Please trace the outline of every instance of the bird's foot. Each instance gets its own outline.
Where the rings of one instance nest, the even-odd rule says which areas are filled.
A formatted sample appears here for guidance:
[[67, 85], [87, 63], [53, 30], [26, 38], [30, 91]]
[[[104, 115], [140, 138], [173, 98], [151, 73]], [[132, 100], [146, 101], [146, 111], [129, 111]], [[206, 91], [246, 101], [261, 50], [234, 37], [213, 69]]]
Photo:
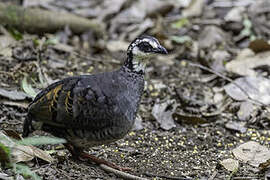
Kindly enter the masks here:
[[130, 168], [122, 167], [118, 166], [115, 164], [111, 162], [107, 161], [103, 159], [98, 158], [85, 152], [82, 151], [84, 150], [75, 147], [70, 144], [66, 143], [68, 144], [65, 144], [66, 148], [69, 150], [73, 157], [80, 160], [81, 161], [85, 161], [89, 160], [96, 163], [97, 164], [103, 164], [108, 166], [114, 169], [116, 169], [122, 171], [129, 171], [133, 170]]
[[108, 166], [114, 169], [116, 169], [122, 171], [129, 171], [133, 170], [131, 168], [121, 167], [111, 162], [107, 161], [103, 159], [98, 158], [94, 156], [84, 152], [82, 152], [79, 157], [81, 161], [82, 160], [86, 160], [87, 159], [91, 161], [96, 163], [97, 164], [103, 164]]

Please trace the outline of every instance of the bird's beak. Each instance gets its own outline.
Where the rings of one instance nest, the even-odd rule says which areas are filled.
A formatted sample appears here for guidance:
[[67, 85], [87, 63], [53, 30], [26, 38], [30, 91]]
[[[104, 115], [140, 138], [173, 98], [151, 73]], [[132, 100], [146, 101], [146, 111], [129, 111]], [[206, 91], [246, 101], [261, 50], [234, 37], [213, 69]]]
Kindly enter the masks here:
[[155, 48], [155, 53], [162, 54], [168, 54], [167, 50], [162, 46], [160, 45], [156, 50]]

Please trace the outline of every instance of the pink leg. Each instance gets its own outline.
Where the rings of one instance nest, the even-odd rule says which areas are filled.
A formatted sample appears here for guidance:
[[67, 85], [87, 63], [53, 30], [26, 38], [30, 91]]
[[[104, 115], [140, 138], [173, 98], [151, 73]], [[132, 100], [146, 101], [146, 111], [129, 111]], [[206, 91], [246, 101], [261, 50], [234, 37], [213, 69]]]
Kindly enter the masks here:
[[84, 152], [82, 150], [75, 147], [70, 144], [65, 144], [66, 148], [71, 152], [72, 156], [73, 156], [78, 159], [82, 161], [89, 160], [96, 163], [97, 164], [103, 164], [108, 166], [114, 169], [116, 169], [122, 171], [129, 171], [133, 170], [131, 168], [127, 168], [118, 166], [115, 164], [111, 162], [107, 161], [103, 159], [98, 158], [94, 156]]

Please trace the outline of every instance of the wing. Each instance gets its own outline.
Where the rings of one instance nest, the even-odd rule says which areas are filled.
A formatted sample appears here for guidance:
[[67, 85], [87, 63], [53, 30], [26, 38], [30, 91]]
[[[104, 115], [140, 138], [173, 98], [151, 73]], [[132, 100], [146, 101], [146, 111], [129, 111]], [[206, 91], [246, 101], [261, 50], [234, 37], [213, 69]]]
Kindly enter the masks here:
[[68, 118], [68, 119], [72, 118], [72, 95], [73, 97], [72, 90], [80, 79], [77, 77], [71, 77], [57, 82], [49, 86], [38, 94], [34, 100], [29, 106], [28, 111], [28, 116], [31, 116], [33, 120], [40, 121], [45, 122], [43, 123], [53, 124], [61, 126], [61, 124], [57, 123], [58, 112], [65, 116], [62, 118]]
[[[44, 122], [45, 124], [54, 126], [58, 127], [78, 129], [86, 129], [90, 130], [97, 129], [101, 129], [105, 127], [111, 126], [111, 122], [109, 119], [114, 119], [114, 110], [109, 107], [113, 107], [113, 101], [109, 97], [105, 95], [103, 89], [101, 88], [99, 83], [103, 80], [96, 76], [81, 76], [79, 77], [74, 77], [65, 79], [61, 81], [55, 83], [51, 85], [38, 94], [34, 100], [29, 106], [29, 110], [28, 114], [32, 117], [33, 120], [38, 121]], [[105, 84], [110, 84], [109, 82]]]

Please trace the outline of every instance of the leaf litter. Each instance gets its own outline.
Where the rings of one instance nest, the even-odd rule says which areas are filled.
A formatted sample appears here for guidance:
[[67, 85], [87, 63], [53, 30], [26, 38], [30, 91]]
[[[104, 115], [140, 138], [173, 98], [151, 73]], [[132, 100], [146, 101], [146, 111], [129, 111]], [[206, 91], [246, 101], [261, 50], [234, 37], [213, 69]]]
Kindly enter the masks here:
[[[1, 57], [1, 85], [4, 90], [19, 89], [25, 72], [37, 83], [30, 84], [34, 89], [42, 87], [44, 77], [50, 82], [72, 75], [109, 71], [119, 67], [119, 63], [112, 63], [112, 58], [119, 62], [123, 57], [118, 55], [126, 50], [125, 44], [141, 33], [151, 34], [158, 38], [170, 52], [170, 56], [157, 57], [147, 69], [148, 74], [145, 80], [154, 79], [162, 83], [154, 83], [153, 90], [146, 89], [141, 104], [140, 118], [135, 126], [136, 131], [132, 131], [126, 138], [107, 146], [90, 148], [90, 152], [104, 158], [108, 158], [117, 163], [132, 167], [139, 176], [147, 177], [146, 169], [150, 178], [170, 177], [176, 178], [181, 176], [203, 179], [211, 177], [215, 179], [224, 179], [228, 177], [247, 176], [261, 177], [268, 174], [251, 170], [248, 163], [241, 163], [236, 174], [222, 170], [218, 171], [216, 175], [214, 170], [221, 161], [229, 159], [231, 150], [244, 142], [254, 140], [269, 148], [268, 132], [269, 120], [262, 107], [252, 104], [246, 100], [236, 100], [225, 91], [223, 87], [229, 83], [215, 74], [211, 74], [197, 67], [189, 67], [186, 62], [196, 62], [212, 68], [216, 71], [230, 77], [235, 81], [241, 75], [245, 78], [250, 75], [260, 76], [268, 80], [267, 47], [258, 47], [267, 43], [253, 40], [260, 27], [254, 23], [262, 24], [268, 12], [251, 14], [256, 18], [243, 15], [252, 3], [239, 0], [229, 5], [221, 1], [204, 2], [203, 6], [196, 12], [181, 23], [183, 10], [188, 10], [191, 1], [164, 1], [162, 6], [154, 0], [149, 1], [152, 9], [140, 9], [142, 1], [120, 1], [112, 6], [105, 6], [110, 1], [76, 1], [72, 0], [64, 1], [57, 1], [39, 2], [41, 7], [56, 11], [69, 11], [87, 17], [102, 19], [108, 26], [108, 39], [95, 39], [90, 32], [80, 35], [65, 31], [59, 32], [67, 35], [58, 41], [61, 45], [50, 44], [34, 50], [40, 54], [34, 54], [28, 50], [29, 58], [38, 66], [31, 69], [31, 62], [21, 61], [13, 57]], [[92, 177], [118, 179], [114, 175], [105, 173], [97, 167], [76, 162], [69, 158], [65, 157], [57, 164], [51, 164], [46, 167], [41, 166], [36, 170], [41, 176], [49, 179], [62, 178], [91, 179]], [[26, 113], [25, 109], [1, 101], [0, 107], [1, 128], [13, 128], [22, 133], [22, 124], [12, 125], [11, 121], [23, 122], [24, 116], [19, 116], [14, 112]], [[251, 51], [246, 56], [242, 56], [242, 61], [249, 59], [236, 67], [241, 69], [230, 71], [227, 66], [237, 60], [235, 55], [240, 54], [247, 50]], [[14, 104], [23, 101], [30, 102], [28, 97], [23, 100], [14, 100], [4, 97]], [[73, 53], [86, 55], [92, 58], [83, 58]], [[175, 107], [165, 99], [175, 100]], [[12, 70], [18, 63], [22, 63], [19, 69]], [[236, 164], [231, 159], [224, 164]], [[107, 42], [125, 42], [120, 45]], [[173, 24], [179, 20], [181, 22], [172, 28]], [[248, 58], [257, 57], [257, 62]], [[23, 46], [24, 42], [19, 42], [17, 46]], [[2, 73], [6, 71], [13, 76]], [[194, 0], [198, 5], [202, 2]], [[267, 32], [263, 32], [263, 36], [267, 36]], [[52, 145], [44, 147], [51, 149]], [[58, 35], [49, 35], [50, 38]], [[178, 37], [173, 40], [169, 37]], [[238, 7], [241, 3], [246, 5]], [[245, 89], [251, 88], [249, 84]], [[229, 15], [234, 7], [234, 12]], [[132, 8], [133, 14], [129, 14]], [[101, 16], [99, 12], [105, 12]], [[156, 110], [153, 114], [153, 106]], [[264, 52], [266, 57], [261, 56]]]

